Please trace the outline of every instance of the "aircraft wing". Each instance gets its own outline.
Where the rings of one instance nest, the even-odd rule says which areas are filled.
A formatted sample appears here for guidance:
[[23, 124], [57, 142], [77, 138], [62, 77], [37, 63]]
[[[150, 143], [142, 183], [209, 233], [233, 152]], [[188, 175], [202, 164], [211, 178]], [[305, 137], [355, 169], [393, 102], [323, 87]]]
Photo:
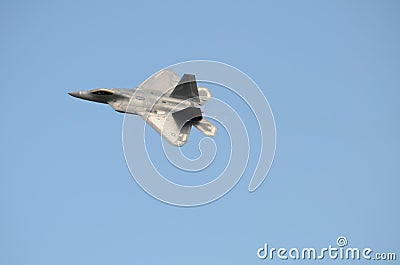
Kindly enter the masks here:
[[145, 114], [141, 116], [148, 124], [160, 134], [169, 142], [173, 145], [178, 146], [182, 146], [187, 142], [190, 132], [192, 126], [189, 122], [184, 124], [176, 121], [174, 118], [172, 113], [168, 113], [167, 115], [163, 115], [150, 113], [151, 114]]
[[161, 95], [169, 96], [177, 84], [179, 80], [179, 77], [173, 72], [171, 70], [163, 69], [152, 76], [141, 84], [140, 84], [138, 88], [135, 89], [138, 91], [145, 91], [157, 96], [163, 96]]
[[167, 114], [154, 113], [144, 114], [140, 116], [154, 129], [160, 134], [169, 142], [173, 145], [178, 146], [182, 146], [187, 142], [190, 132], [192, 125], [196, 122], [202, 119], [202, 114], [200, 108], [190, 107], [174, 112], [170, 112]]

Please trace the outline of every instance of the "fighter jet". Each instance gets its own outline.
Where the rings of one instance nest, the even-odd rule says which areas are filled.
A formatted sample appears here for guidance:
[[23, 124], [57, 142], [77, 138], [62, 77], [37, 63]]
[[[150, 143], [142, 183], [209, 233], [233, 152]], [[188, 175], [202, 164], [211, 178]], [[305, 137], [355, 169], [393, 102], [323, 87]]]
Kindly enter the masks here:
[[207, 136], [215, 136], [217, 131], [216, 127], [203, 117], [201, 108], [212, 95], [207, 88], [197, 87], [195, 75], [189, 74], [184, 74], [181, 79], [172, 71], [164, 69], [155, 74], [137, 87], [133, 89], [115, 88], [100, 88], [87, 91], [82, 91], [70, 92], [69, 95], [82, 99], [110, 105], [116, 112], [138, 115], [167, 140], [171, 144], [175, 146], [182, 146], [187, 142], [192, 125]]

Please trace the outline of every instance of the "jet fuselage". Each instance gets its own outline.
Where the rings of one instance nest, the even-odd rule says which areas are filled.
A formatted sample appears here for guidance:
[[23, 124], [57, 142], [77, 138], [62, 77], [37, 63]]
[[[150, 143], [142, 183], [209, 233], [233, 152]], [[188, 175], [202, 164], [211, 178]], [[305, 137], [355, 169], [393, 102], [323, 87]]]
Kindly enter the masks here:
[[68, 93], [72, 96], [86, 100], [110, 105], [113, 109], [119, 112], [138, 115], [142, 115], [144, 113], [150, 113], [163, 114], [184, 109], [188, 107], [200, 107], [200, 103], [189, 99], [185, 100], [174, 98], [167, 96], [160, 96], [150, 91], [137, 91], [133, 89], [115, 88], [113, 89], [96, 89], [88, 91], [80, 91]]

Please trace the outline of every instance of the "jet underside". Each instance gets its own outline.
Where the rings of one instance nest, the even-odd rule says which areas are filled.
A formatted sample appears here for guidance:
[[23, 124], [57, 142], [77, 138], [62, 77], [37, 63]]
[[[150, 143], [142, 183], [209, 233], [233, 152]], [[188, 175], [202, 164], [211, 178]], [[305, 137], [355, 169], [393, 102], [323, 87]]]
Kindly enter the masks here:
[[207, 88], [198, 88], [194, 75], [185, 74], [179, 81], [177, 75], [171, 71], [167, 70], [161, 70], [140, 85], [135, 89], [124, 89], [120, 88], [108, 89], [96, 89], [88, 91], [81, 91], [69, 93], [73, 96], [87, 100], [108, 104], [115, 110], [123, 113], [139, 115], [148, 123], [170, 143], [176, 146], [182, 146], [187, 142], [192, 125], [208, 136], [215, 136], [217, 128], [203, 117], [201, 107], [212, 96]]

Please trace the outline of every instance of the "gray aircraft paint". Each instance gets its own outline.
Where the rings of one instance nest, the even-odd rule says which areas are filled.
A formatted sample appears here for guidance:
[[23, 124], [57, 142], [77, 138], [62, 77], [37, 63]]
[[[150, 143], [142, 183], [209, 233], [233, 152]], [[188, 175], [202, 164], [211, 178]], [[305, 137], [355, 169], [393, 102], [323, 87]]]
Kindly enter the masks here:
[[194, 75], [184, 74], [180, 81], [178, 77], [174, 72], [167, 70], [163, 70], [153, 76], [134, 89], [116, 88], [99, 88], [94, 90], [73, 92], [69, 93], [72, 96], [82, 99], [110, 105], [116, 111], [129, 114], [139, 115], [170, 143], [175, 146], [182, 146], [187, 142], [192, 125], [208, 136], [215, 136], [217, 128], [201, 116], [200, 107], [212, 96], [207, 88], [197, 88], [197, 84]]

